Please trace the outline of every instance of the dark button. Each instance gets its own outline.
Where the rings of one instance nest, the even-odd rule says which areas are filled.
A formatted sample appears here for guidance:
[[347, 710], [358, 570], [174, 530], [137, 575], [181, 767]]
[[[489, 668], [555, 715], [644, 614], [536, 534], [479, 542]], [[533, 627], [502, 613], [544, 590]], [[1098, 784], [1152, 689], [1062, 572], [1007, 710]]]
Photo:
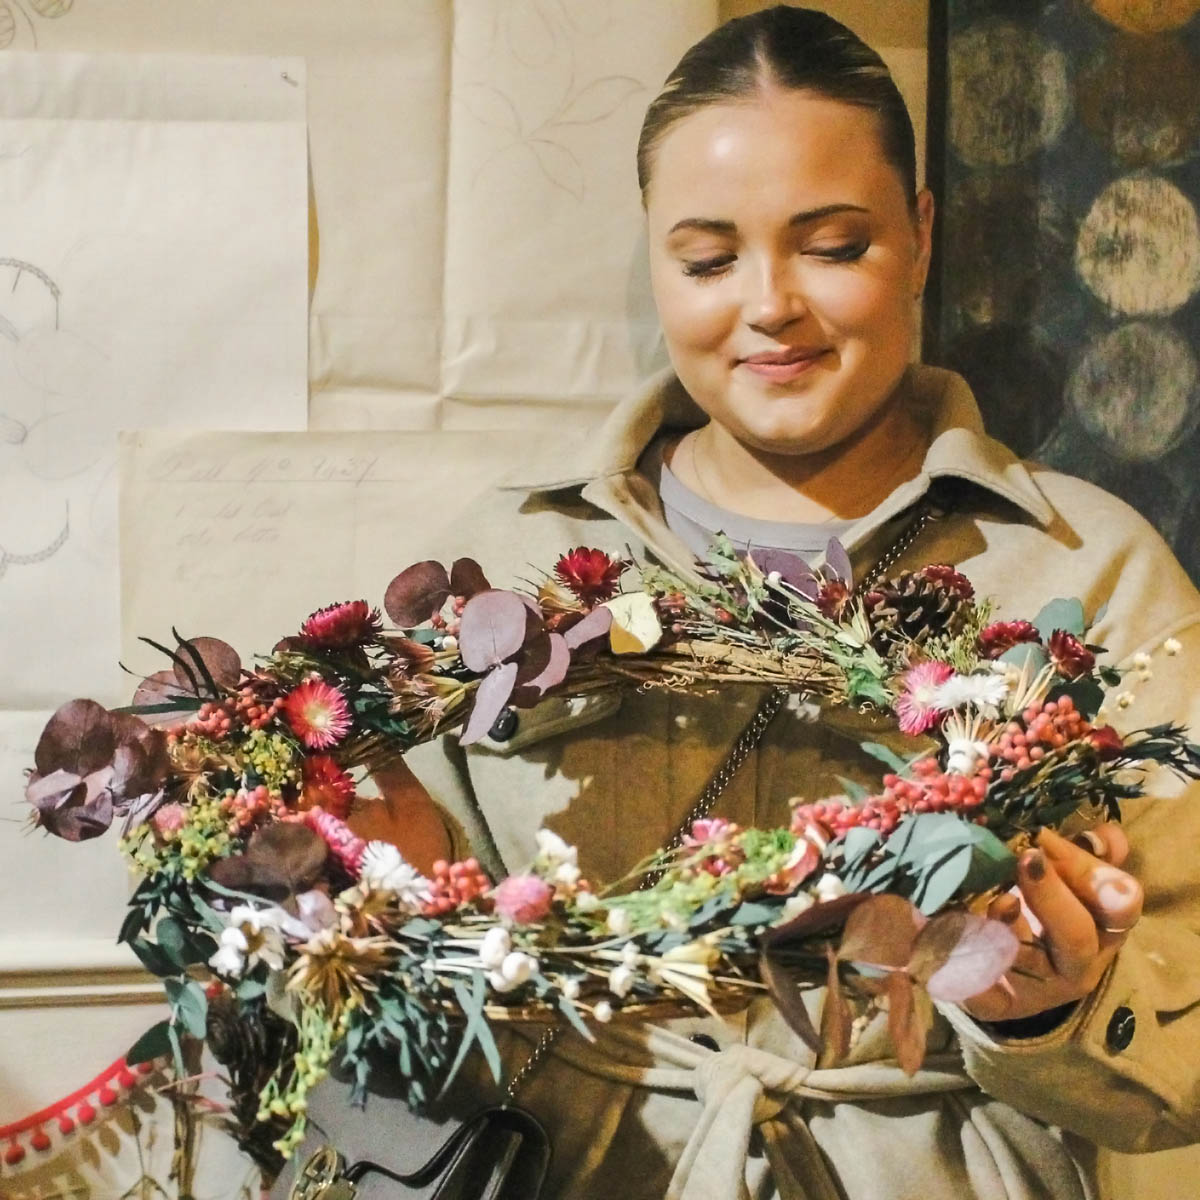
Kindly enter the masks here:
[[693, 1043], [715, 1052], [719, 1051], [720, 1047], [716, 1040], [708, 1034], [701, 1033], [697, 1033], [690, 1036], [689, 1040]]
[[500, 712], [489, 731], [489, 736], [492, 740], [500, 742], [508, 741], [516, 732], [519, 722], [518, 714], [512, 707], [506, 706]]
[[1136, 1019], [1132, 1010], [1126, 1006], [1120, 1006], [1113, 1013], [1108, 1024], [1106, 1032], [1106, 1042], [1109, 1049], [1114, 1052], [1120, 1052], [1126, 1050], [1133, 1040], [1136, 1027]]

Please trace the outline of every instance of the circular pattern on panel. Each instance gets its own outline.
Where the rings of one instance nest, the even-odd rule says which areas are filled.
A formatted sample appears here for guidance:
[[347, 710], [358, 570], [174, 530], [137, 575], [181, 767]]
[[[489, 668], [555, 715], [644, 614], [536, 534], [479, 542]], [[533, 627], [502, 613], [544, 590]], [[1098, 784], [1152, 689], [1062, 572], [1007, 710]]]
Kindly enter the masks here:
[[1076, 89], [1078, 113], [1083, 124], [1120, 165], [1130, 168], [1164, 166], [1184, 161], [1195, 153], [1200, 142], [1200, 63], [1191, 47], [1178, 39], [1115, 36], [1106, 50], [1096, 56], [1080, 74]]
[[1114, 456], [1126, 461], [1149, 462], [1164, 456], [1195, 430], [1198, 416], [1200, 369], [1185, 340], [1167, 324], [1131, 321], [1092, 341], [1067, 383], [1067, 400], [1087, 431], [1099, 439]]
[[1131, 33], [1143, 35], [1162, 33], [1181, 28], [1200, 11], [1200, 0], [1089, 0], [1090, 6], [1095, 12], [1116, 27]]
[[1009, 166], [1027, 160], [1060, 137], [1069, 117], [1071, 104], [1066, 62], [1061, 50], [1028, 29], [1013, 24], [985, 22], [952, 38], [949, 49], [950, 109], [949, 139], [961, 160], [973, 166]]
[[[1028, 322], [1032, 313], [1041, 305], [1045, 292], [1071, 273], [1074, 236], [1072, 221], [1062, 202], [1042, 185], [1033, 171], [1017, 169], [973, 173], [954, 187], [947, 201], [945, 251], [956, 267], [946, 281], [946, 298], [956, 315], [956, 325], [987, 325]], [[1014, 247], [1036, 247], [1036, 255], [1014, 255]]]
[[1161, 176], [1126, 176], [1108, 185], [1096, 199], [1082, 224], [1076, 246], [1076, 267], [1083, 282], [1115, 315], [1166, 315], [1180, 308], [1200, 287], [1200, 225], [1194, 205], [1176, 186]]

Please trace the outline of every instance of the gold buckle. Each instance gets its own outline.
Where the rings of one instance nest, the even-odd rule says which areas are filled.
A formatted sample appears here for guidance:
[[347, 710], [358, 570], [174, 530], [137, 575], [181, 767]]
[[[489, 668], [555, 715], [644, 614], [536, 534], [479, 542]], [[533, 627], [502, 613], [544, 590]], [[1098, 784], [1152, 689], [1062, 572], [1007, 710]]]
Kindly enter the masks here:
[[298, 1175], [289, 1194], [289, 1200], [355, 1200], [357, 1193], [355, 1185], [342, 1177], [346, 1164], [343, 1156], [331, 1146], [323, 1146], [311, 1155]]

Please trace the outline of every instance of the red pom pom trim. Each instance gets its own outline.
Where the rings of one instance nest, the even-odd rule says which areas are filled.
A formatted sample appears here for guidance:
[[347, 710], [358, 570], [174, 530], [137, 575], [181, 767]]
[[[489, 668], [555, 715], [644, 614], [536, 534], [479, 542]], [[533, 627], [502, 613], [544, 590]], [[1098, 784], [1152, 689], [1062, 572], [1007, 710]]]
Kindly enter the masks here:
[[[155, 1068], [154, 1061], [133, 1065], [119, 1058], [86, 1084], [55, 1103], [18, 1121], [0, 1127], [0, 1143], [9, 1142], [3, 1153], [3, 1163], [13, 1166], [23, 1161], [26, 1152], [20, 1138], [28, 1134], [28, 1145], [41, 1152], [50, 1148], [51, 1139], [43, 1127], [50, 1121], [56, 1121], [59, 1131], [65, 1135], [74, 1132], [77, 1124], [89, 1125], [97, 1119], [97, 1109], [88, 1098], [94, 1094], [101, 1106], [110, 1107], [118, 1102], [121, 1089], [130, 1089], [138, 1085], [139, 1079], [152, 1073]], [[74, 1117], [69, 1110], [77, 1106]]]

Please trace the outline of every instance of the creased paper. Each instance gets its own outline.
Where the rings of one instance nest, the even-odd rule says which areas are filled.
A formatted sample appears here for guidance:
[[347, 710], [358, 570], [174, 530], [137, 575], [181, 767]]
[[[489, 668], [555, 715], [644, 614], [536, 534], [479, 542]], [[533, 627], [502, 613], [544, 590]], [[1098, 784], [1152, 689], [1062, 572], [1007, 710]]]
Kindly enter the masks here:
[[303, 428], [306, 412], [306, 166], [303, 63], [291, 60], [14, 54], [0, 56], [0, 658], [0, 708], [52, 708], [66, 695], [90, 694], [104, 701], [117, 698], [118, 606], [115, 501], [115, 434], [123, 428], [200, 424], [228, 428]]

